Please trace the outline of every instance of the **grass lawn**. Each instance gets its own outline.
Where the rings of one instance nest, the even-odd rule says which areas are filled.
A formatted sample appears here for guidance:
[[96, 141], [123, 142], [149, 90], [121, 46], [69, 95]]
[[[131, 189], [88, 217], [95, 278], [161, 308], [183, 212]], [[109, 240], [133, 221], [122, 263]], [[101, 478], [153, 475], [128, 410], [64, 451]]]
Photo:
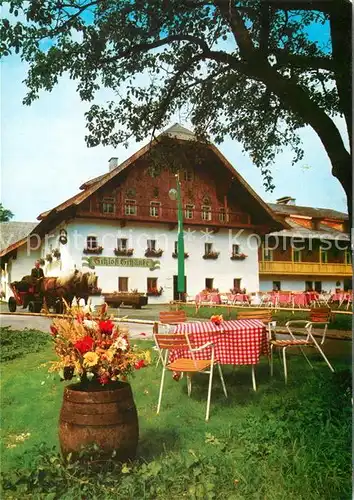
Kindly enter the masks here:
[[[185, 378], [177, 383], [167, 374], [161, 413], [157, 417], [156, 409], [161, 370], [153, 365], [138, 371], [131, 381], [139, 416], [140, 438], [137, 460], [130, 464], [93, 468], [92, 464], [85, 468], [74, 464], [65, 467], [58, 456], [57, 425], [63, 389], [58, 377], [47, 373], [44, 363], [53, 358], [51, 346], [39, 332], [22, 333], [4, 330], [1, 336], [2, 347], [7, 344], [7, 354], [1, 360], [1, 446], [3, 485], [2, 498], [65, 499], [170, 499], [174, 498], [205, 499], [330, 500], [351, 498], [351, 362], [349, 341], [347, 356], [332, 360], [337, 373], [333, 374], [315, 354], [313, 371], [299, 355], [289, 356], [289, 383], [285, 387], [280, 366], [276, 361], [274, 378], [270, 379], [267, 361], [263, 360], [256, 370], [258, 392], [252, 392], [251, 367], [223, 368], [229, 395], [225, 400], [217, 374], [214, 378], [210, 422], [204, 423], [208, 376], [198, 376], [193, 380], [192, 397], [188, 399]], [[147, 341], [139, 341], [145, 347], [152, 345]]]
[[[246, 308], [239, 308], [215, 307], [203, 306], [196, 312], [194, 305], [182, 305], [181, 308], [185, 310], [188, 318], [205, 318], [209, 319], [213, 314], [222, 314], [225, 319], [237, 319], [238, 311], [248, 309]], [[273, 319], [277, 321], [277, 326], [284, 326], [288, 320], [300, 319], [309, 319], [309, 313], [305, 311], [295, 311], [293, 315], [291, 311], [278, 310], [273, 313]], [[352, 314], [336, 314], [333, 320], [328, 327], [330, 329], [351, 331], [352, 327]]]

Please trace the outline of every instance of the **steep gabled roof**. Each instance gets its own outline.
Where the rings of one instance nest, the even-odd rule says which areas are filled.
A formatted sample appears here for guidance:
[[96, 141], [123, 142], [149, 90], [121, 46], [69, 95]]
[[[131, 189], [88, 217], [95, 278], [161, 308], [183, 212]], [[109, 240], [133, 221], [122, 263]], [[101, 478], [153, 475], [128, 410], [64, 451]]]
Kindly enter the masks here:
[[[167, 129], [155, 139], [144, 146], [129, 158], [112, 170], [102, 175], [88, 181], [81, 186], [84, 191], [67, 200], [49, 211], [44, 212], [37, 218], [43, 221], [49, 217], [54, 217], [70, 207], [78, 205], [91, 196], [94, 192], [98, 190], [117, 175], [125, 170], [137, 160], [142, 157], [153, 147], [158, 144], [159, 136], [168, 136], [179, 141], [191, 141], [196, 140], [195, 136], [192, 132], [178, 124], [174, 124], [173, 126]], [[214, 145], [206, 142], [205, 146], [215, 153], [222, 163], [248, 192], [251, 196], [263, 209], [273, 221], [275, 221], [278, 227], [287, 227], [287, 224], [278, 218], [268, 205], [264, 202], [234, 168], [231, 164]], [[40, 230], [41, 223], [38, 227]]]
[[280, 231], [269, 233], [273, 236], [277, 236], [297, 238], [319, 239], [326, 240], [336, 240], [349, 241], [349, 235], [323, 224], [320, 224], [318, 229], [310, 229], [298, 224], [292, 219], [290, 217], [285, 219], [291, 229], [285, 229]]
[[0, 222], [0, 257], [12, 250], [13, 250], [25, 243], [28, 236], [38, 224], [34, 222], [23, 222], [11, 221], [9, 222]]
[[348, 219], [348, 214], [331, 209], [309, 207], [293, 205], [286, 205], [282, 204], [268, 203], [269, 207], [278, 214], [285, 215], [293, 215], [306, 216], [318, 219], [325, 219], [346, 220]]

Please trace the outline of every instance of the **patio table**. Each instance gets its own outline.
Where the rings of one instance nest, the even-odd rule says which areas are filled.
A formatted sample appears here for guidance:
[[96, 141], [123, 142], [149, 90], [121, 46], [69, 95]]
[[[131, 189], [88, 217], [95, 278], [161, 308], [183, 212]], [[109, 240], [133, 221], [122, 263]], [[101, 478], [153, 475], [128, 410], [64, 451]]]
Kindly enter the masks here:
[[[210, 341], [214, 343], [215, 358], [220, 364], [239, 365], [254, 365], [259, 363], [260, 354], [269, 355], [266, 328], [262, 321], [250, 319], [251, 320], [238, 320], [222, 321], [219, 326], [212, 322], [204, 322], [182, 323], [175, 326], [174, 334], [187, 334], [191, 335], [190, 339], [193, 346], [198, 347]], [[179, 349], [170, 352], [169, 362], [171, 362], [178, 358], [191, 356], [189, 350]], [[208, 359], [211, 355], [211, 348], [207, 348], [194, 354], [196, 359]]]

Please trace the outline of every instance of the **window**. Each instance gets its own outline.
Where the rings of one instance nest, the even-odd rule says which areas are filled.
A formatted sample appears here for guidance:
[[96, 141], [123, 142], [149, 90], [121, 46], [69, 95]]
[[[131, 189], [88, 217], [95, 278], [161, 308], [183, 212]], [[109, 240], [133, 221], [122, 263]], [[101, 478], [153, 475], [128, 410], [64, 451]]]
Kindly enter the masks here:
[[205, 288], [211, 290], [213, 289], [213, 278], [206, 278], [205, 281]]
[[270, 248], [263, 247], [263, 261], [273, 261], [273, 250], [269, 249]]
[[305, 291], [313, 291], [313, 282], [311, 281], [305, 281]]
[[91, 236], [91, 235], [87, 237], [87, 248], [90, 249], [96, 249], [98, 246], [97, 241], [97, 237], [95, 236]]
[[301, 262], [301, 250], [295, 249], [293, 251], [293, 261], [296, 262]]
[[228, 221], [228, 218], [225, 208], [223, 208], [223, 207], [219, 209], [219, 220], [220, 222], [224, 222]]
[[190, 169], [186, 169], [185, 171], [184, 169], [184, 180], [189, 182], [192, 181], [193, 181], [194, 177], [193, 172], [194, 171]]
[[193, 213], [194, 205], [188, 204], [185, 207], [185, 218], [188, 219], [192, 219], [193, 217]]
[[158, 279], [156, 278], [147, 278], [147, 290], [148, 292], [152, 292], [157, 291], [157, 285]]
[[213, 250], [213, 244], [211, 243], [205, 243], [205, 255], [210, 254]]
[[273, 281], [272, 285], [273, 287], [273, 291], [280, 291], [281, 289], [281, 282], [279, 281]]
[[206, 205], [203, 205], [202, 208], [202, 220], [210, 221], [212, 217], [211, 216], [211, 207]]
[[127, 241], [129, 241], [125, 238], [118, 238], [117, 241], [117, 246], [118, 250], [127, 250]]
[[118, 291], [121, 292], [128, 292], [128, 277], [119, 277], [118, 280]]
[[320, 281], [315, 281], [315, 291], [319, 293], [323, 292], [322, 291], [322, 282]]
[[102, 212], [105, 213], [115, 213], [115, 202], [114, 198], [104, 198], [102, 204]]
[[147, 246], [149, 250], [156, 250], [156, 240], [147, 240]]
[[238, 244], [233, 244], [232, 247], [232, 255], [239, 255], [240, 251], [239, 252], [240, 248]]
[[352, 264], [352, 252], [350, 250], [346, 250], [345, 253], [345, 264], [350, 265]]
[[235, 278], [233, 281], [233, 289], [237, 291], [240, 291], [241, 289], [241, 278]]
[[126, 199], [125, 202], [125, 215], [137, 215], [137, 212], [136, 201], [131, 199]]
[[159, 217], [160, 213], [160, 202], [150, 202], [150, 216], [153, 217]]
[[321, 248], [320, 250], [321, 262], [324, 263], [328, 263], [328, 250], [324, 249]]

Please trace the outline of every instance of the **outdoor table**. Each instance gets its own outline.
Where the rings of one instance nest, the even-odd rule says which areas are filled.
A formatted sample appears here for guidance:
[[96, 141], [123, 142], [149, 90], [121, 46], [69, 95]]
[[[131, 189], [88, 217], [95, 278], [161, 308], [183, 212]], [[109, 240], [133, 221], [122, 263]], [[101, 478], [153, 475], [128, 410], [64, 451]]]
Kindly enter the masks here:
[[[219, 326], [210, 321], [206, 322], [202, 322], [182, 323], [175, 326], [174, 334], [189, 334], [192, 346], [196, 347], [201, 346], [210, 341], [214, 343], [215, 360], [221, 364], [236, 365], [254, 365], [259, 363], [260, 354], [269, 355], [266, 328], [262, 321], [250, 319], [251, 320], [238, 320], [222, 321]], [[178, 349], [170, 352], [169, 362], [173, 362], [176, 359], [183, 357], [191, 357], [190, 351], [186, 349]], [[210, 359], [211, 355], [211, 348], [207, 348], [194, 353], [195, 359]]]
[[292, 294], [288, 292], [273, 292], [272, 295], [272, 304], [276, 306], [282, 304], [292, 304]]
[[210, 303], [221, 304], [221, 299], [219, 294], [217, 293], [215, 293], [205, 294], [200, 293], [196, 295], [195, 300], [196, 304], [200, 304], [202, 302], [206, 302]]
[[331, 298], [331, 301], [334, 302], [336, 301], [341, 302], [345, 301], [350, 300], [350, 293], [344, 292], [337, 292], [333, 294]]
[[249, 303], [249, 299], [247, 294], [239, 293], [235, 294], [228, 294], [228, 298], [233, 304], [236, 302], [244, 302]]

